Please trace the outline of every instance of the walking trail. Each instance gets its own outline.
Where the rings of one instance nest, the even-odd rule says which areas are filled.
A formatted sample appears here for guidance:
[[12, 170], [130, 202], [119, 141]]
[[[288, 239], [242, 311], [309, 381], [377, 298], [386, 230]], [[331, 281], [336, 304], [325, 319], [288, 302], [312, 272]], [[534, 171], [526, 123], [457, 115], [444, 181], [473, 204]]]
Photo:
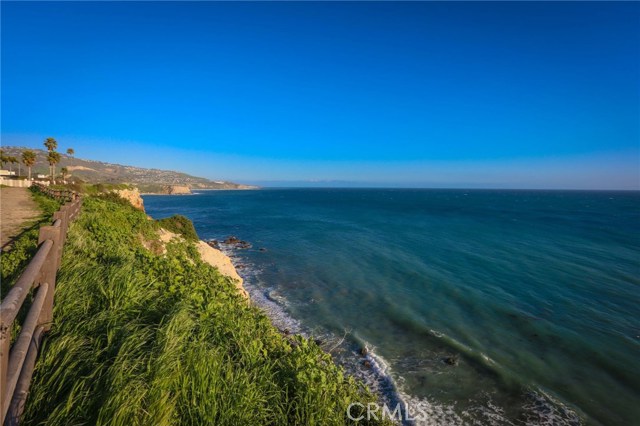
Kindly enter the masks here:
[[0, 239], [2, 251], [9, 250], [11, 241], [41, 215], [41, 211], [36, 203], [32, 198], [28, 188], [22, 188], [2, 187], [0, 190]]

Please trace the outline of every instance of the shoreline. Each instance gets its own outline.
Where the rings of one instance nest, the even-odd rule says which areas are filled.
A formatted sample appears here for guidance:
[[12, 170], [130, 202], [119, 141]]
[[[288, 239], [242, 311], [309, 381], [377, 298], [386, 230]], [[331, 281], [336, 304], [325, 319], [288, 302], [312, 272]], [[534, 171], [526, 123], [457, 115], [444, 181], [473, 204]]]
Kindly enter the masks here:
[[167, 193], [151, 192], [140, 192], [140, 195], [151, 196], [162, 196], [166, 195], [177, 196], [184, 196], [197, 195], [197, 194], [192, 191], [198, 191], [198, 192], [203, 191], [250, 191], [263, 189], [260, 187], [253, 188], [198, 188], [192, 189], [191, 193], [179, 193], [171, 194]]
[[[308, 324], [304, 324], [300, 318], [293, 317], [287, 309], [288, 303], [285, 296], [279, 294], [278, 289], [260, 279], [261, 270], [259, 265], [243, 257], [242, 251], [232, 244], [222, 243], [219, 248], [212, 247], [198, 236], [197, 246], [203, 246], [207, 252], [216, 253], [219, 262], [224, 262], [232, 271], [230, 276], [220, 268], [220, 263], [211, 263], [200, 254], [203, 261], [217, 268], [221, 274], [240, 280], [238, 289], [251, 305], [261, 310], [283, 338], [292, 342], [296, 335], [314, 341], [321, 351], [331, 356], [335, 364], [342, 368], [345, 375], [351, 377], [367, 387], [380, 404], [399, 410], [401, 418], [398, 424], [404, 426], [416, 426], [430, 423], [410, 421], [425, 410], [432, 416], [445, 420], [446, 424], [464, 424], [463, 418], [453, 410], [454, 405], [436, 401], [424, 396], [419, 396], [403, 386], [404, 377], [394, 369], [391, 362], [383, 357], [376, 346], [354, 334], [341, 337], [329, 330], [319, 330]], [[572, 419], [580, 419], [580, 415], [557, 399], [535, 388], [530, 395], [535, 395], [535, 402], [545, 410], [560, 406]], [[241, 268], [240, 273], [235, 269], [234, 258], [236, 263], [241, 262], [245, 267]], [[534, 409], [533, 414], [541, 413]]]
[[[205, 240], [216, 238], [221, 242], [220, 250], [239, 266], [237, 271], [244, 279], [244, 287], [250, 295], [251, 303], [264, 312], [274, 326], [285, 336], [299, 334], [312, 339], [326, 352], [333, 352], [334, 360], [344, 368], [346, 373], [365, 383], [376, 396], [387, 399], [394, 408], [396, 401], [408, 405], [409, 411], [416, 407], [428, 407], [429, 411], [442, 417], [453, 407], [421, 392], [422, 388], [407, 386], [407, 379], [408, 364], [403, 365], [387, 353], [383, 343], [378, 349], [375, 342], [370, 343], [356, 333], [345, 336], [338, 330], [317, 327], [312, 321], [313, 317], [305, 316], [299, 308], [306, 299], [295, 297], [299, 293], [287, 294], [286, 289], [290, 287], [282, 284], [289, 279], [283, 272], [296, 273], [296, 269], [281, 270], [278, 274], [273, 272], [270, 265], [288, 260], [282, 256], [285, 252], [278, 250], [280, 242], [269, 239], [270, 234], [255, 232], [254, 225], [267, 227], [265, 219], [258, 222], [245, 220], [246, 210], [228, 212], [229, 201], [226, 196], [222, 208], [210, 217], [201, 213], [199, 207], [205, 211], [215, 198], [213, 192], [210, 199], [199, 201], [195, 199], [187, 205], [176, 204], [170, 199], [155, 199], [149, 206], [159, 208], [158, 214], [189, 212], [199, 219], [205, 218], [207, 222], [201, 223]], [[536, 386], [527, 393], [504, 391], [506, 396], [521, 401], [517, 409], [530, 415], [543, 415], [545, 411], [561, 410], [563, 417], [567, 422], [578, 421], [583, 417], [577, 407], [571, 404], [565, 405], [562, 398], [554, 394], [545, 394]], [[483, 353], [471, 353], [457, 349], [458, 342], [443, 341], [443, 335], [429, 329], [434, 336], [430, 338], [438, 343], [433, 345], [436, 349], [429, 353], [436, 367], [451, 368], [443, 365], [456, 365], [457, 356], [449, 363], [449, 355], [461, 354], [463, 368], [489, 368], [491, 375], [498, 374], [492, 366], [484, 362]], [[254, 239], [257, 247], [247, 250], [237, 249], [235, 245], [222, 243], [228, 234]], [[491, 408], [484, 397], [478, 397], [469, 407], [480, 410]], [[255, 252], [264, 244], [268, 251], [266, 256]], [[230, 200], [241, 200], [246, 197], [240, 195]], [[334, 345], [342, 338], [344, 344]], [[510, 410], [505, 416], [513, 414]], [[280, 244], [291, 244], [286, 241]]]

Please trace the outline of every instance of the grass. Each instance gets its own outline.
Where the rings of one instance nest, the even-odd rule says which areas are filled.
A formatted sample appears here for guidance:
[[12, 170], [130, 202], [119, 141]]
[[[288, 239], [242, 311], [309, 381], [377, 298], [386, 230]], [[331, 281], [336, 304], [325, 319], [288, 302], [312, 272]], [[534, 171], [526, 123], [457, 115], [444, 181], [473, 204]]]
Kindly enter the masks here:
[[54, 212], [58, 210], [61, 204], [58, 202], [42, 194], [32, 187], [30, 188], [33, 198], [42, 212], [41, 216], [34, 221], [28, 224], [26, 230], [13, 241], [10, 250], [2, 253], [2, 261], [0, 267], [0, 277], [2, 284], [2, 295], [4, 295], [26, 266], [37, 250], [37, 243], [40, 226], [49, 223]]
[[182, 236], [186, 239], [192, 241], [197, 241], [199, 238], [193, 224], [189, 219], [184, 216], [180, 215], [175, 215], [170, 217], [161, 219], [157, 221], [160, 226], [165, 229], [172, 232]]
[[142, 242], [156, 236], [158, 224], [133, 208], [105, 197], [86, 197], [80, 217], [71, 226], [57, 285], [53, 327], [45, 339], [34, 375], [23, 424], [72, 425], [341, 425], [350, 423], [345, 413], [350, 402], [374, 402], [373, 396], [360, 384], [345, 375], [313, 341], [298, 337], [286, 337], [280, 334], [261, 311], [251, 306], [240, 296], [231, 280], [200, 260], [190, 240], [170, 244], [165, 255], [157, 255], [144, 248]]
[[[57, 201], [42, 194], [35, 187], [31, 187], [30, 191], [34, 200], [41, 211], [41, 215], [35, 220], [30, 223], [26, 224], [25, 230], [12, 242], [9, 250], [2, 253], [0, 265], [0, 295], [3, 297], [7, 294], [11, 287], [20, 276], [22, 272], [37, 251], [38, 245], [38, 239], [40, 226], [50, 224], [53, 213], [57, 211], [61, 204]], [[21, 325], [27, 314], [31, 303], [32, 293], [21, 308], [16, 319], [11, 327], [11, 342], [15, 341], [21, 329]]]

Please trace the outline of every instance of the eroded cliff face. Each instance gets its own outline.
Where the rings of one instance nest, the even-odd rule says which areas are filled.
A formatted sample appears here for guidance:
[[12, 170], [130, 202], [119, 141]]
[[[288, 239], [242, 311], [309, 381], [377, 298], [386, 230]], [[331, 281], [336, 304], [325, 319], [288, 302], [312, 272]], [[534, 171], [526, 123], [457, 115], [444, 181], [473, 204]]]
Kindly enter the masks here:
[[205, 242], [200, 240], [196, 243], [196, 247], [203, 261], [218, 269], [221, 274], [230, 277], [234, 283], [238, 291], [245, 299], [249, 300], [249, 295], [243, 286], [243, 280], [238, 273], [229, 257], [219, 250], [212, 247]]
[[188, 186], [178, 185], [168, 185], [163, 187], [163, 192], [164, 194], [173, 195], [179, 195], [190, 194], [192, 193], [189, 187]]
[[121, 197], [127, 200], [136, 208], [142, 211], [144, 211], [143, 199], [141, 198], [139, 190], [136, 188], [131, 189], [126, 189], [113, 191]]

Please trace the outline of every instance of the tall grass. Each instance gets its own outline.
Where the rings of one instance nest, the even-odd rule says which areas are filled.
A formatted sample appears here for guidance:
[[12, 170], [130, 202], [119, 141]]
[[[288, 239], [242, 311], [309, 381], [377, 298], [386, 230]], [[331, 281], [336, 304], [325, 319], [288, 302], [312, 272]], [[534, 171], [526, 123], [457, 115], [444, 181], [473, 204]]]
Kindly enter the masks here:
[[199, 260], [191, 242], [173, 243], [165, 255], [156, 255], [144, 248], [141, 241], [155, 236], [157, 225], [136, 209], [106, 199], [87, 197], [78, 220], [71, 226], [57, 285], [53, 327], [46, 337], [33, 380], [24, 419], [25, 424], [70, 425], [333, 425], [349, 423], [345, 410], [351, 402], [367, 403], [374, 400], [365, 388], [344, 374], [314, 342], [297, 336], [290, 339], [281, 335], [262, 312], [246, 303], [230, 280]]
[[40, 193], [34, 187], [30, 188], [32, 196], [38, 207], [41, 213], [38, 217], [29, 223], [25, 224], [25, 229], [11, 244], [10, 250], [6, 252], [2, 252], [2, 260], [0, 264], [0, 281], [2, 282], [1, 293], [4, 296], [13, 283], [18, 277], [33, 256], [37, 250], [37, 243], [40, 225], [50, 224], [52, 214], [60, 208], [60, 203]]

